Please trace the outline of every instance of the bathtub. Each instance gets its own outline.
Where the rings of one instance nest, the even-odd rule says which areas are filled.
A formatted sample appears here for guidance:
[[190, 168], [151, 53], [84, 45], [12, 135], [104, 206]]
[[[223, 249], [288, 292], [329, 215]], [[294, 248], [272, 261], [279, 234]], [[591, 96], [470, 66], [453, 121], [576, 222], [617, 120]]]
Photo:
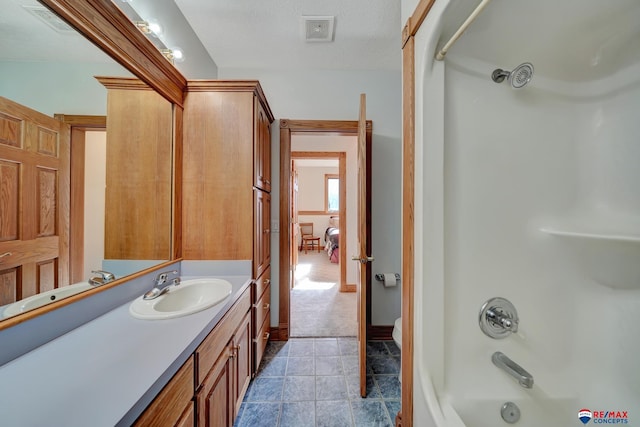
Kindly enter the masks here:
[[[478, 2], [469, 0], [437, 0], [415, 37], [415, 220], [413, 421], [418, 427], [507, 427], [499, 412], [508, 400], [519, 406], [521, 417], [516, 426], [570, 427], [583, 425], [577, 417], [580, 409], [629, 411], [631, 425], [640, 410], [640, 372], [636, 360], [640, 350], [640, 266], [637, 255], [640, 251], [640, 168], [636, 167], [640, 156], [640, 50], [638, 46], [640, 3], [636, 0], [528, 1], [522, 0], [492, 1], [442, 61], [434, 61], [435, 54]], [[518, 310], [521, 333], [496, 340], [483, 335], [477, 324], [481, 304], [493, 297], [508, 298]], [[502, 351], [532, 374], [536, 384], [527, 391], [490, 363], [494, 351]], [[491, 81], [492, 70], [513, 68], [524, 61], [533, 63], [536, 71], [528, 86], [515, 91], [508, 84]]]
[[505, 427], [511, 425], [504, 420], [501, 415], [501, 409], [505, 403], [510, 402], [516, 404], [520, 412], [520, 418], [514, 425], [520, 427], [563, 427], [581, 425], [576, 415], [582, 407], [576, 397], [561, 397], [551, 398], [542, 391], [538, 385], [522, 393], [501, 393], [489, 386], [484, 390], [478, 390], [462, 396], [442, 393], [438, 395], [428, 376], [423, 374], [414, 384], [415, 398], [414, 426], [423, 427]]

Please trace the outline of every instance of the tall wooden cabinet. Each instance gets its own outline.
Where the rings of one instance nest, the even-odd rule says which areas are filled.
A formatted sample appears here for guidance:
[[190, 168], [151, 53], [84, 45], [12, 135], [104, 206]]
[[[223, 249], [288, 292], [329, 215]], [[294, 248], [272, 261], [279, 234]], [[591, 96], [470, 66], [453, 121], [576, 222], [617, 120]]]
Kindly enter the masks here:
[[199, 80], [188, 82], [184, 103], [183, 202], [182, 255], [185, 260], [251, 260], [253, 279], [251, 329], [252, 348], [251, 371], [255, 373], [269, 337], [270, 300], [271, 172], [271, 124], [274, 118], [259, 82], [243, 80]]
[[109, 77], [95, 77], [108, 89], [107, 102], [107, 133], [105, 209], [105, 232], [104, 255], [106, 259], [131, 260], [156, 260], [171, 259], [171, 237], [172, 205], [173, 119], [173, 105], [144, 83], [135, 78]]

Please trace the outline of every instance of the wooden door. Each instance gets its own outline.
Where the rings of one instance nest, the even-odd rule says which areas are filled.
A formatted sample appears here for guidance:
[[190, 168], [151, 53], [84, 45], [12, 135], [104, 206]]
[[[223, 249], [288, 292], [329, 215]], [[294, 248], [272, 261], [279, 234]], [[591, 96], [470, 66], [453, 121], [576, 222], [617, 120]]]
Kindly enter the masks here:
[[70, 127], [62, 122], [0, 96], [0, 305], [11, 303], [24, 298], [68, 284], [69, 244], [69, 204], [70, 196], [69, 173], [70, 169], [69, 154]]
[[233, 408], [235, 403], [233, 382], [233, 360], [231, 357], [233, 350], [230, 342], [220, 356], [204, 380], [201, 389], [197, 395], [197, 403], [198, 425], [205, 427], [232, 427], [234, 419], [234, 412]]
[[236, 361], [235, 378], [236, 387], [234, 418], [237, 417], [242, 402], [251, 380], [252, 370], [252, 365], [251, 350], [252, 346], [251, 321], [250, 311], [248, 312], [235, 334], [233, 339], [234, 347], [234, 351], [233, 355]]
[[290, 237], [291, 235], [290, 248], [291, 259], [290, 261], [292, 278], [291, 283], [292, 289], [295, 282], [295, 272], [298, 261], [298, 242], [300, 238], [298, 219], [298, 175], [295, 160], [291, 160], [291, 186], [290, 184], [291, 191], [291, 209], [290, 216], [291, 220], [290, 222], [291, 230]]
[[367, 264], [374, 260], [367, 252], [367, 188], [366, 181], [367, 177], [366, 140], [366, 95], [361, 93], [360, 102], [360, 111], [358, 125], [358, 143], [357, 152], [358, 174], [358, 210], [357, 214], [358, 222], [357, 231], [358, 243], [357, 247], [358, 255], [351, 258], [358, 262], [359, 273], [356, 280], [358, 332], [358, 347], [361, 397], [366, 397], [366, 361], [367, 327], [366, 317], [367, 299]]

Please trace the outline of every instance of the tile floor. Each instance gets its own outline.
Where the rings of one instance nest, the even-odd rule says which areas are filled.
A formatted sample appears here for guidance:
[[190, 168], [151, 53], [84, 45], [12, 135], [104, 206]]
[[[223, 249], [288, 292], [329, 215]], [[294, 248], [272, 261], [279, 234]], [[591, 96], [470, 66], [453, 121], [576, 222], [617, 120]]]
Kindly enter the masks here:
[[250, 385], [234, 427], [335, 427], [368, 426], [390, 427], [395, 425], [395, 417], [400, 408], [400, 384], [398, 380], [400, 361], [400, 351], [393, 341], [370, 341], [367, 347], [367, 398], [361, 398], [359, 394], [359, 380], [357, 360], [357, 342], [355, 338], [293, 338], [286, 342], [270, 342], [258, 373]]

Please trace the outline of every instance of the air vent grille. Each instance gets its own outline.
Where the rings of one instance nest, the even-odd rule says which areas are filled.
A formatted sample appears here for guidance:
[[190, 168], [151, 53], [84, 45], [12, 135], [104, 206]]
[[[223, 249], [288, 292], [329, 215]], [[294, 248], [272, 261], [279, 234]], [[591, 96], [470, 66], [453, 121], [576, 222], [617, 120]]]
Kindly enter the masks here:
[[22, 5], [23, 8], [32, 14], [52, 28], [58, 32], [65, 34], [75, 33], [75, 30], [60, 18], [48, 9], [46, 7], [33, 5]]
[[334, 16], [303, 16], [301, 19], [303, 39], [307, 42], [332, 42], [334, 34]]

